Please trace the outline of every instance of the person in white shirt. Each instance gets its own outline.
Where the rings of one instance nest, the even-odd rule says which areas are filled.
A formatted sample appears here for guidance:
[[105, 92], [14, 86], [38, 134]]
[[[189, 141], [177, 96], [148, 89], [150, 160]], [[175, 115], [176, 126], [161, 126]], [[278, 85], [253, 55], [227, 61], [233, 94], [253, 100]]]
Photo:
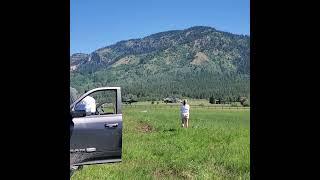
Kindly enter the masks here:
[[190, 107], [187, 103], [187, 102], [186, 98], [184, 101], [183, 99], [182, 105], [180, 109], [182, 122], [182, 127], [184, 127], [188, 128], [189, 122], [189, 113]]
[[96, 111], [96, 103], [95, 99], [90, 96], [86, 96], [83, 100], [76, 105], [75, 110], [85, 110], [88, 116], [89, 115], [94, 115]]

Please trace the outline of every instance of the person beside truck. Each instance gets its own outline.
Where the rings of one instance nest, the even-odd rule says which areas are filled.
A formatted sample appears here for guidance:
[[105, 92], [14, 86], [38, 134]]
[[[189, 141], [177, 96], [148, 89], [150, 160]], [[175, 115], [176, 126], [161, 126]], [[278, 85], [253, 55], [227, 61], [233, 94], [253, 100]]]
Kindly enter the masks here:
[[[88, 95], [89, 96], [87, 96], [83, 99], [75, 106], [75, 110], [78, 111], [84, 110], [85, 111], [87, 115], [95, 115], [96, 111], [96, 100], [92, 97]], [[85, 93], [87, 92], [86, 90]]]

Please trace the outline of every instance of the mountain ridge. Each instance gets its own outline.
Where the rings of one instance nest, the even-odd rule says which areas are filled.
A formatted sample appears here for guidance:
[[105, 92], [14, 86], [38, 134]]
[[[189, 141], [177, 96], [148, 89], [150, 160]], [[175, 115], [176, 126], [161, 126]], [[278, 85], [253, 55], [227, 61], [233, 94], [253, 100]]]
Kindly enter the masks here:
[[[232, 97], [243, 95], [249, 96], [250, 62], [250, 36], [246, 35], [239, 35], [217, 30], [214, 28], [206, 26], [196, 26], [181, 30], [173, 30], [156, 33], [142, 38], [123, 40], [111, 45], [100, 48], [89, 54], [79, 53], [71, 54], [70, 61], [71, 84], [76, 87], [82, 90], [86, 88], [110, 85], [123, 85], [125, 94], [142, 94], [142, 97], [150, 97], [157, 98], [172, 94], [178, 95], [182, 96], [182, 91], [187, 87], [179, 85], [172, 85], [172, 82], [182, 83], [191, 79], [196, 79], [202, 76], [216, 76], [212, 80], [208, 79], [198, 85], [208, 91], [196, 95], [192, 93], [183, 93], [188, 96], [208, 98], [209, 95]], [[177, 90], [167, 93], [152, 93], [157, 84], [147, 82], [151, 79], [157, 81], [164, 86], [170, 88], [169, 83], [171, 87]], [[150, 93], [142, 93], [133, 89], [139, 83], [151, 85], [149, 89]], [[225, 92], [220, 89], [231, 89], [227, 86], [234, 87], [231, 82], [240, 80], [244, 81], [241, 86], [244, 90], [239, 90], [240, 86]], [[226, 83], [221, 85], [212, 91], [213, 85], [207, 85], [203, 83], [217, 83], [215, 78], [222, 78]], [[128, 82], [135, 83], [129, 86]], [[146, 87], [140, 91], [146, 91]], [[182, 77], [177, 79], [177, 76]]]

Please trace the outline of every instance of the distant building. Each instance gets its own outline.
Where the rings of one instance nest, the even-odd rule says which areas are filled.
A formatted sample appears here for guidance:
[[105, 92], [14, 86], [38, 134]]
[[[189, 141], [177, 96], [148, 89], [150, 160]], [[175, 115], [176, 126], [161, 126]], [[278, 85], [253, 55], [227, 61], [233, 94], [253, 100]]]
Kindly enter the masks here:
[[225, 101], [221, 99], [215, 99], [215, 104], [225, 104]]
[[169, 98], [164, 98], [163, 101], [165, 103], [176, 103], [180, 102], [180, 99], [175, 97], [167, 97]]
[[137, 100], [131, 99], [126, 99], [122, 101], [126, 104], [130, 104], [131, 106], [131, 103], [138, 102]]
[[247, 98], [245, 97], [239, 97], [238, 99], [242, 106], [243, 105], [245, 104], [243, 103], [247, 101]]

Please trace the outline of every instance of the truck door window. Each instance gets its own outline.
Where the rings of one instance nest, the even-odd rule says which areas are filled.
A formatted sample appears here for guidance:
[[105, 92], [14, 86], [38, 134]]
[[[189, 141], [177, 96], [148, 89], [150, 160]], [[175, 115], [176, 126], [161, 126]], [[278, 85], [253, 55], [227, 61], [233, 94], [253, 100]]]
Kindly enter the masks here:
[[84, 111], [86, 112], [86, 116], [95, 115], [99, 115], [116, 114], [117, 110], [117, 103], [116, 99], [117, 91], [115, 90], [102, 90], [100, 91], [96, 91], [88, 95], [78, 103], [75, 106], [75, 111]]
[[117, 110], [116, 112], [116, 92], [115, 90], [106, 90], [104, 91], [99, 91], [91, 94], [92, 96], [96, 101], [96, 107], [97, 113], [95, 114], [101, 115], [112, 114], [116, 114]]

